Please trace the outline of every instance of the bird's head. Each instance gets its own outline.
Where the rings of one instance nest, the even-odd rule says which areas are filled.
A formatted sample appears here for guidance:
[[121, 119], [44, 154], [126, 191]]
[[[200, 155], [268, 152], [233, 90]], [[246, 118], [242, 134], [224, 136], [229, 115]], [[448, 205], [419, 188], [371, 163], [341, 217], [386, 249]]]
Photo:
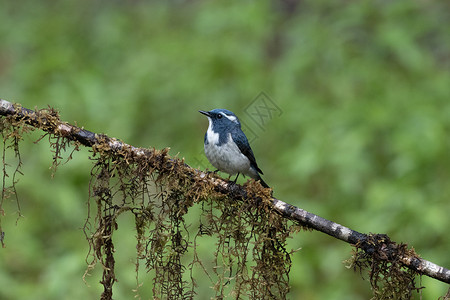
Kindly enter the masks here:
[[235, 127], [241, 127], [239, 120], [236, 115], [232, 112], [228, 110], [224, 109], [213, 109], [215, 110], [207, 111], [202, 111], [200, 110], [199, 112], [207, 116], [210, 123], [210, 126], [212, 126], [213, 131], [218, 132], [216, 131], [222, 130], [231, 129]]

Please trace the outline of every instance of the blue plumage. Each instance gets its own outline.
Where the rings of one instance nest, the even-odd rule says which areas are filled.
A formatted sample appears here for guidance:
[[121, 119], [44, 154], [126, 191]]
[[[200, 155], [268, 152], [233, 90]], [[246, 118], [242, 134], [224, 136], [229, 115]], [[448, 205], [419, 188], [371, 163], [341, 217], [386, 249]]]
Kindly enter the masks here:
[[215, 109], [208, 112], [204, 111], [198, 111], [207, 116], [209, 121], [209, 126], [204, 139], [204, 143], [205, 153], [210, 163], [218, 169], [231, 175], [238, 174], [236, 178], [242, 173], [260, 181], [262, 185], [267, 188], [268, 186], [262, 179], [259, 174], [263, 174], [257, 164], [252, 150], [245, 135], [241, 129], [241, 125], [236, 115], [230, 111], [225, 109]]

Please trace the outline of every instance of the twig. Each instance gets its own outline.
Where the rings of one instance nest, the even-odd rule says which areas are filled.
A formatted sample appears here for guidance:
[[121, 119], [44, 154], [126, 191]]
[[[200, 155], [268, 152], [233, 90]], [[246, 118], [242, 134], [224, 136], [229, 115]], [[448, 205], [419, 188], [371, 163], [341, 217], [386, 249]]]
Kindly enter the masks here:
[[[139, 157], [152, 154], [154, 150], [143, 148], [137, 148], [105, 135], [96, 134], [73, 125], [60, 121], [56, 122], [47, 120], [34, 111], [11, 103], [5, 100], [0, 99], [0, 115], [7, 116], [14, 116], [14, 118], [23, 120], [28, 124], [36, 126], [48, 132], [76, 141], [85, 146], [90, 147], [95, 147], [99, 142], [106, 143], [111, 151], [118, 152], [122, 149], [127, 149], [131, 151], [135, 157]], [[356, 246], [371, 255], [376, 252], [381, 253], [378, 257], [385, 257], [387, 260], [394, 259], [389, 251], [395, 243], [390, 241], [388, 237], [384, 235], [377, 235], [385, 237], [382, 246], [376, 247], [370, 239], [371, 235], [363, 234], [346, 227], [284, 202], [276, 198], [272, 198], [274, 211], [289, 219], [299, 223], [299, 224], [324, 233], [341, 240]], [[419, 273], [446, 283], [450, 283], [450, 270], [416, 256], [404, 254], [394, 258], [402, 262], [403, 265]], [[239, 185], [233, 184], [221, 179], [208, 176], [203, 172], [185, 165], [187, 168], [188, 175], [197, 175], [211, 181], [218, 191], [236, 198], [247, 198], [247, 192], [245, 188]], [[178, 159], [171, 159], [165, 163], [175, 163]], [[42, 126], [43, 122], [46, 126]]]

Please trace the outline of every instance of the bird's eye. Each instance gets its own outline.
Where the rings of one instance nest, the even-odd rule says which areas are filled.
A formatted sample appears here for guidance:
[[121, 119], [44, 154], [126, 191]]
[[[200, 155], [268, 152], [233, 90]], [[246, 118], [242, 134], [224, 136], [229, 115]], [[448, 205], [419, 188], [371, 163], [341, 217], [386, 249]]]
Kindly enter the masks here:
[[217, 118], [218, 116], [218, 119], [220, 119], [222, 118], [222, 114], [218, 114]]

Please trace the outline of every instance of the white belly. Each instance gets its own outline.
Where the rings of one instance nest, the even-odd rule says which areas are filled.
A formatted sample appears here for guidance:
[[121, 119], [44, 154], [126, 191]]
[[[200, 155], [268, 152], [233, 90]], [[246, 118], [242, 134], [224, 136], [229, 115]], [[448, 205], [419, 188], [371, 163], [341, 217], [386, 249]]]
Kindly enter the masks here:
[[250, 167], [250, 161], [246, 156], [241, 153], [239, 149], [233, 141], [232, 143], [231, 134], [229, 134], [228, 141], [220, 146], [217, 145], [218, 139], [215, 140], [211, 137], [208, 144], [205, 144], [205, 153], [210, 163], [219, 170], [227, 173], [233, 175], [239, 172], [252, 177], [254, 171]]

